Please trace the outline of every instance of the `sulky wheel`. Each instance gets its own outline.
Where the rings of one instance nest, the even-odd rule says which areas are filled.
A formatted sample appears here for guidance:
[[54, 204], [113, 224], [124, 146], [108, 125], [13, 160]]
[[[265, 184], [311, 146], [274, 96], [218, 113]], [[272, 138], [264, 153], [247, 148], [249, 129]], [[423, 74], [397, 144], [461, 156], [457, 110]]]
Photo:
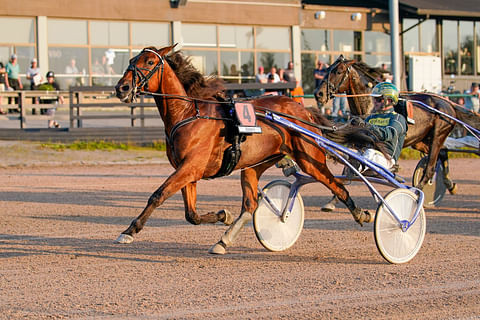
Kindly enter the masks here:
[[[433, 207], [442, 200], [444, 195], [446, 191], [446, 187], [444, 181], [443, 182], [444, 171], [440, 160], [437, 160], [436, 169], [431, 181], [427, 182], [422, 190], [424, 193], [424, 207]], [[412, 185], [415, 186], [419, 183], [423, 175], [424, 171], [427, 166], [428, 156], [424, 156], [418, 163], [414, 171], [412, 179]]]
[[[404, 232], [399, 223], [382, 202], [377, 209], [374, 226], [374, 236], [377, 247], [381, 255], [389, 262], [395, 264], [405, 263], [411, 260], [418, 252], [423, 242], [426, 229], [426, 220], [423, 207], [420, 209], [418, 217], [413, 224]], [[411, 221], [416, 210], [418, 195], [407, 189], [399, 188], [393, 190], [385, 196], [385, 201], [393, 210], [400, 220], [406, 220]]]
[[253, 216], [253, 223], [256, 236], [262, 245], [269, 251], [282, 251], [287, 249], [295, 243], [299, 236], [303, 228], [304, 220], [304, 208], [303, 201], [299, 193], [296, 195], [293, 207], [285, 222], [281, 221], [281, 211], [288, 199], [291, 185], [288, 181], [282, 180], [275, 180], [266, 185], [263, 190], [270, 203], [263, 197], [259, 198], [258, 206]]

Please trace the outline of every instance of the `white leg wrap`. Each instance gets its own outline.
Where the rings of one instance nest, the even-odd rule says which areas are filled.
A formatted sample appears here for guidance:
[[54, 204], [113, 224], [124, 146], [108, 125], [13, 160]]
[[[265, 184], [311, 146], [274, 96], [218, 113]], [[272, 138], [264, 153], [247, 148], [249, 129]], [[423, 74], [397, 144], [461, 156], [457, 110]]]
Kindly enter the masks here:
[[238, 236], [238, 235], [245, 224], [252, 220], [252, 215], [250, 212], [244, 211], [227, 230], [221, 238], [221, 241], [227, 246], [231, 246]]

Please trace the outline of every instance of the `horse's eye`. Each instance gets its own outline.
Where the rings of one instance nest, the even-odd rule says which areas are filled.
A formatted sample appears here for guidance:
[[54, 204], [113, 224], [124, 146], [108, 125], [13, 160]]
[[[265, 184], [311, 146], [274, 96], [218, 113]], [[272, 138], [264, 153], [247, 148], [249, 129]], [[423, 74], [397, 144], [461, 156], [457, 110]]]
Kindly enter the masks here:
[[152, 61], [148, 61], [148, 63], [147, 61], [148, 65], [152, 66], [153, 64], [154, 66], [154, 62]]

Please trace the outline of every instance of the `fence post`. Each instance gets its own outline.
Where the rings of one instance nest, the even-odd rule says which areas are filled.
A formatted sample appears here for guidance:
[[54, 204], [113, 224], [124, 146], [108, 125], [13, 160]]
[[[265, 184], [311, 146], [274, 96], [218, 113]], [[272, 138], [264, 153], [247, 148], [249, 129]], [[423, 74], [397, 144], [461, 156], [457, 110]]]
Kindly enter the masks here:
[[77, 128], [82, 128], [83, 124], [81, 117], [82, 114], [81, 110], [80, 105], [83, 99], [83, 93], [81, 92], [76, 92], [77, 104]]
[[136, 108], [133, 104], [130, 108], [131, 123], [131, 127], [135, 127], [135, 110]]
[[25, 92], [23, 91], [19, 91], [18, 105], [20, 112], [20, 128], [23, 129], [25, 128], [26, 118], [25, 119], [26, 113], [26, 111], [24, 107], [25, 105]]
[[144, 105], [145, 96], [142, 95], [140, 100], [141, 104], [140, 110], [141, 118], [141, 126], [142, 128], [145, 127], [145, 113], [144, 109], [145, 103]]
[[74, 96], [73, 91], [69, 90], [69, 126], [70, 128], [74, 128], [73, 111], [74, 105], [73, 107], [74, 101]]

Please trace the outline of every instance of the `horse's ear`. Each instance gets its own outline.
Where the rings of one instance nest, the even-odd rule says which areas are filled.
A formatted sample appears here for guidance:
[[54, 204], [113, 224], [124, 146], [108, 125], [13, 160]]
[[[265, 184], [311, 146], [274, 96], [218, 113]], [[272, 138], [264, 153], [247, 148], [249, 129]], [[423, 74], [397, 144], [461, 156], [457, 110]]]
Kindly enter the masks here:
[[176, 43], [173, 45], [162, 48], [157, 51], [161, 56], [165, 56], [166, 55], [172, 51], [173, 51], [173, 50], [178, 43]]
[[338, 60], [342, 60], [343, 61], [345, 59], [342, 53], [341, 55], [340, 53], [340, 57], [339, 55]]

